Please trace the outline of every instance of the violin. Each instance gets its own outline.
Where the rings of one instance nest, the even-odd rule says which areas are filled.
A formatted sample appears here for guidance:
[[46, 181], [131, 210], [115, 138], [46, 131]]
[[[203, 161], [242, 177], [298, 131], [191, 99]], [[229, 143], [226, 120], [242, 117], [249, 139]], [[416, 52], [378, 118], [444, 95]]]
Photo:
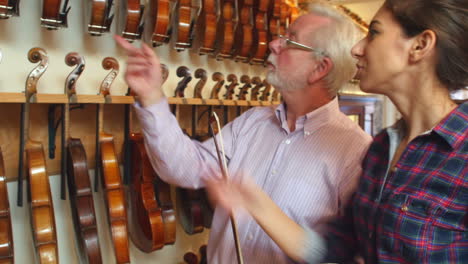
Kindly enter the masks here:
[[287, 28], [289, 27], [290, 21], [291, 10], [289, 5], [286, 2], [286, 0], [281, 0], [280, 8], [279, 27], [279, 34], [281, 35], [285, 35]]
[[237, 61], [248, 62], [253, 42], [253, 0], [239, 0], [238, 4], [240, 9], [239, 23], [237, 26], [235, 36], [235, 43], [234, 60]]
[[210, 99], [219, 99], [218, 96], [219, 93], [221, 88], [224, 84], [225, 81], [224, 78], [223, 74], [219, 72], [215, 72], [212, 76], [212, 80], [216, 82], [215, 86], [212, 88], [210, 96]]
[[[175, 241], [175, 218], [168, 215], [172, 209], [172, 216], [174, 215], [172, 208], [165, 208], [167, 212], [164, 216], [160, 201], [158, 195], [158, 190], [161, 192], [166, 191], [170, 198], [170, 188], [165, 189], [159, 185], [166, 184], [157, 181], [158, 176], [154, 170], [145, 149], [143, 137], [141, 133], [131, 133], [131, 115], [130, 111], [126, 109], [126, 118], [128, 125], [126, 125], [126, 133], [130, 133], [131, 156], [130, 177], [131, 179], [129, 187], [127, 188], [128, 206], [130, 217], [129, 227], [132, 240], [137, 247], [144, 252], [148, 253], [161, 248], [166, 244], [166, 241], [171, 240], [171, 244]], [[170, 226], [170, 221], [174, 222], [172, 226], [174, 230], [169, 231], [166, 235], [166, 220]], [[168, 75], [166, 74], [165, 75], [164, 82]], [[157, 184], [159, 189], [155, 189]], [[174, 236], [166, 238], [166, 236]]]
[[219, 47], [216, 53], [216, 59], [221, 60], [227, 58], [232, 58], [233, 47], [234, 41], [234, 30], [236, 26], [236, 19], [237, 21], [235, 10], [236, 0], [219, 0], [224, 3], [222, 3], [222, 16], [218, 22], [217, 46]]
[[41, 26], [42, 26], [50, 30], [55, 30], [59, 28], [68, 26], [67, 19], [71, 7], [68, 6], [68, 0], [65, 1], [61, 10], [61, 0], [43, 0], [43, 7], [41, 21]]
[[233, 74], [229, 74], [227, 77], [227, 81], [231, 83], [230, 84], [225, 86], [226, 88], [226, 92], [224, 96], [225, 99], [227, 100], [231, 100], [233, 99], [233, 95], [235, 91], [235, 88], [239, 85], [237, 77]]
[[140, 0], [123, 0], [121, 2], [122, 6], [120, 6], [118, 32], [121, 36], [130, 42], [132, 42], [135, 40], [140, 39], [143, 31], [142, 19], [143, 15], [144, 6], [140, 4]]
[[[21, 141], [26, 143], [20, 145], [20, 157], [23, 153], [23, 146], [26, 150], [26, 162], [28, 194], [28, 199], [30, 206], [31, 224], [36, 256], [40, 263], [58, 263], [59, 259], [54, 210], [49, 181], [46, 168], [45, 157], [43, 147], [41, 142], [31, 140], [29, 137], [29, 103], [32, 96], [37, 91], [36, 86], [38, 80], [46, 70], [48, 65], [48, 59], [45, 50], [38, 48], [33, 48], [28, 53], [28, 58], [31, 63], [40, 63], [32, 70], [27, 79], [25, 93], [26, 98], [25, 103], [22, 108], [22, 121]], [[20, 166], [22, 166], [22, 160], [20, 160]], [[19, 181], [22, 181], [22, 177], [19, 177]], [[18, 191], [19, 195], [23, 191]]]
[[[97, 223], [92, 193], [91, 184], [88, 172], [86, 153], [81, 141], [79, 138], [73, 138], [69, 136], [69, 110], [66, 110], [64, 117], [64, 124], [67, 141], [66, 158], [67, 180], [73, 221], [78, 247], [78, 252], [80, 263], [86, 263], [95, 264], [102, 263], [97, 227]], [[76, 66], [72, 73], [67, 78], [65, 90], [69, 97], [76, 92], [76, 81], [84, 69], [84, 59], [78, 54], [73, 52], [68, 54], [65, 60], [68, 66]], [[70, 106], [66, 105], [67, 109]]]
[[10, 209], [8, 195], [7, 184], [5, 174], [3, 158], [2, 153], [0, 148], [0, 263], [14, 263], [14, 248], [12, 232], [12, 227]]
[[215, 50], [216, 30], [218, 18], [217, 14], [218, 12], [218, 8], [216, 4], [216, 0], [203, 0], [202, 6], [202, 10], [200, 16], [198, 20], [198, 24], [197, 28], [199, 29], [198, 34], [200, 38], [201, 45], [199, 49], [199, 55], [213, 54]]
[[194, 98], [202, 98], [202, 91], [207, 81], [207, 72], [203, 69], [200, 68], [196, 70], [194, 74], [195, 78], [200, 79], [200, 81], [195, 85], [194, 92]]
[[251, 79], [251, 83], [256, 86], [254, 86], [251, 91], [250, 98], [251, 101], [257, 101], [258, 99], [259, 91], [263, 86], [264, 88], [264, 84], [261, 79], [257, 76]]
[[251, 81], [250, 77], [246, 75], [242, 75], [240, 79], [240, 82], [244, 84], [239, 91], [239, 92], [237, 96], [239, 100], [247, 100], [246, 95], [248, 94], [248, 90], [252, 87], [251, 82]]
[[259, 0], [255, 9], [255, 27], [253, 31], [253, 43], [254, 43], [252, 51], [253, 55], [250, 62], [253, 64], [263, 64], [265, 60], [267, 54], [268, 48], [268, 43], [267, 20], [267, 13], [269, 8], [270, 2], [269, 0]]
[[268, 23], [270, 39], [273, 40], [277, 38], [280, 33], [280, 18], [281, 4], [282, 0], [272, 0], [274, 5], [270, 5], [270, 8], [268, 12], [268, 16], [269, 24]]
[[175, 90], [175, 97], [184, 97], [184, 92], [187, 87], [188, 84], [192, 79], [190, 71], [186, 66], [181, 66], [177, 68], [176, 73], [177, 76], [183, 78], [178, 84]]
[[19, 0], [0, 0], [0, 19], [7, 19], [11, 17], [12, 16], [19, 16]]
[[87, 28], [89, 34], [93, 36], [99, 36], [106, 32], [109, 32], [113, 20], [114, 14], [111, 15], [111, 11], [113, 4], [113, 0], [88, 0], [87, 3], [88, 3], [87, 12], [89, 19], [88, 18], [89, 23], [86, 24]]
[[272, 87], [271, 84], [268, 83], [266, 79], [264, 79], [263, 82], [263, 84], [265, 87], [260, 98], [261, 101], [270, 101], [267, 99], [269, 99], [271, 87]]
[[177, 37], [175, 45], [175, 49], [178, 51], [181, 51], [192, 46], [192, 41], [193, 37], [192, 35], [195, 17], [194, 15], [192, 18], [192, 8], [194, 8], [191, 0], [177, 0], [177, 12], [176, 16], [177, 32]]
[[155, 47], [169, 42], [170, 38], [171, 25], [170, 24], [171, 19], [170, 4], [169, 0], [149, 0], [149, 12], [145, 20], [145, 25], [144, 32], [145, 40], [150, 43]]
[[274, 90], [271, 97], [271, 101], [274, 102], [278, 102], [279, 100], [279, 93], [277, 89], [274, 89]]
[[[117, 263], [129, 263], [129, 247], [128, 236], [127, 217], [124, 188], [123, 188], [118, 161], [114, 146], [114, 140], [112, 135], [108, 134], [103, 131], [103, 106], [97, 107], [98, 125], [98, 134], [99, 148], [100, 166], [102, 179], [102, 183], [105, 205], [107, 209], [108, 220], [114, 248], [115, 257]], [[112, 68], [111, 76], [115, 77], [118, 68], [118, 64], [116, 60], [112, 58], [105, 58], [103, 62], [104, 68]], [[106, 78], [101, 87], [101, 94], [108, 94], [110, 85], [114, 79]]]

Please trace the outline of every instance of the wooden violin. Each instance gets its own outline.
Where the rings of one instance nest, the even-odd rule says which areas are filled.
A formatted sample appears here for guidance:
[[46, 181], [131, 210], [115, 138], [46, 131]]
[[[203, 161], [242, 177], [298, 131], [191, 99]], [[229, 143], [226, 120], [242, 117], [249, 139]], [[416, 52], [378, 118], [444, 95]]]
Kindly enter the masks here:
[[277, 89], [274, 89], [273, 94], [272, 92], [271, 100], [272, 102], [276, 102], [279, 101], [279, 93]]
[[237, 20], [235, 6], [237, 7], [236, 0], [220, 0], [222, 3], [222, 15], [218, 22], [218, 26], [217, 43], [218, 50], [216, 52], [216, 59], [221, 60], [227, 58], [232, 58], [233, 47], [234, 41], [234, 32], [236, 25]]
[[0, 263], [14, 263], [14, 249], [12, 228], [11, 217], [9, 202], [8, 194], [7, 183], [5, 175], [4, 164], [2, 153], [0, 148]]
[[62, 0], [43, 0], [43, 7], [41, 21], [41, 26], [42, 26], [50, 30], [55, 30], [59, 28], [68, 26], [67, 19], [69, 11], [71, 7], [68, 6], [68, 0], [65, 0], [61, 10]]
[[121, 2], [122, 6], [120, 6], [118, 31], [117, 32], [124, 38], [130, 42], [132, 42], [135, 40], [140, 39], [143, 31], [142, 19], [143, 15], [144, 6], [140, 4], [140, 0], [123, 0]]
[[263, 84], [265, 87], [260, 98], [261, 101], [269, 101], [269, 98], [272, 85], [268, 83], [266, 79], [264, 79], [263, 82]]
[[195, 22], [198, 17], [199, 13], [199, 8], [196, 14], [192, 14], [192, 9], [195, 9], [196, 7], [192, 5], [192, 0], [178, 0], [176, 9], [177, 9], [176, 17], [177, 31], [177, 37], [174, 48], [178, 51], [181, 51], [192, 46], [193, 34], [193, 30]]
[[194, 74], [195, 78], [200, 79], [200, 81], [195, 85], [194, 92], [194, 98], [202, 98], [202, 91], [207, 81], [207, 72], [203, 69], [200, 68], [196, 70]]
[[147, 42], [152, 44], [154, 48], [155, 47], [169, 42], [170, 38], [171, 30], [171, 23], [170, 0], [149, 0], [149, 10], [145, 20], [144, 37]]
[[256, 76], [251, 79], [251, 83], [254, 85], [256, 85], [251, 89], [250, 100], [252, 101], [256, 101], [258, 100], [258, 96], [260, 92], [259, 92], [262, 87], [264, 87], [264, 84], [261, 79], [257, 76]]
[[[125, 195], [120, 173], [120, 170], [114, 146], [114, 140], [112, 135], [108, 134], [103, 131], [103, 108], [102, 105], [98, 108], [98, 139], [100, 143], [100, 151], [99, 155], [101, 159], [100, 163], [104, 198], [107, 211], [108, 220], [114, 248], [115, 257], [117, 263], [129, 263], [129, 249], [126, 204], [125, 203]], [[104, 58], [103, 65], [104, 68], [112, 68], [114, 73], [119, 68], [117, 60], [110, 58]], [[108, 94], [111, 81], [107, 77], [101, 86], [101, 94]]]
[[197, 33], [200, 39], [201, 44], [199, 50], [199, 55], [209, 54], [213, 54], [215, 50], [216, 32], [217, 23], [218, 19], [218, 8], [216, 0], [203, 0], [202, 9], [201, 13], [198, 20], [198, 26], [197, 24], [198, 31]]
[[[143, 135], [140, 133], [131, 133], [131, 115], [130, 111], [126, 109], [126, 125], [126, 132], [130, 134], [129, 138], [131, 147], [131, 172], [129, 185], [127, 192], [129, 215], [129, 225], [131, 238], [135, 245], [141, 250], [148, 253], [163, 247], [167, 240], [175, 241], [175, 220], [173, 208], [166, 208], [166, 213], [163, 217], [163, 212], [158, 195], [158, 191], [162, 192], [166, 191], [170, 201], [170, 189], [159, 186], [167, 183], [162, 183], [157, 180], [158, 176], [154, 170], [145, 149]], [[171, 237], [166, 238], [165, 228], [166, 222], [174, 228], [166, 235]], [[172, 212], [172, 218], [167, 214]], [[166, 72], [165, 77], [164, 82], [168, 75]]]
[[[102, 263], [97, 227], [97, 223], [92, 193], [91, 183], [88, 172], [86, 153], [81, 141], [79, 138], [73, 138], [69, 136], [69, 110], [66, 110], [64, 117], [64, 124], [67, 141], [66, 157], [67, 174], [70, 205], [78, 249], [78, 255], [81, 263], [86, 263], [95, 264]], [[76, 92], [75, 86], [78, 78], [84, 69], [84, 59], [74, 52], [68, 54], [65, 60], [68, 66], [72, 66], [76, 65], [75, 69], [69, 75], [66, 82], [65, 91], [69, 97]], [[70, 106], [66, 105], [67, 109]]]
[[109, 32], [113, 19], [114, 15], [110, 13], [113, 5], [113, 0], [89, 0], [85, 2], [89, 3], [88, 4], [87, 11], [89, 17], [87, 25], [86, 23], [87, 29], [89, 34], [93, 36], [99, 36], [106, 32]]
[[[32, 95], [36, 93], [36, 89], [37, 81], [47, 68], [48, 64], [48, 60], [46, 52], [40, 48], [33, 48], [28, 53], [28, 58], [31, 63], [40, 63], [32, 70], [27, 79], [25, 93], [26, 98], [24, 106], [22, 109], [22, 122], [21, 141], [26, 143], [21, 145], [25, 145], [26, 153], [26, 160], [28, 195], [30, 206], [31, 224], [36, 255], [40, 263], [58, 263], [59, 259], [55, 220], [53, 203], [51, 195], [49, 180], [47, 172], [44, 152], [43, 147], [41, 142], [31, 140], [29, 137], [29, 103]], [[23, 150], [20, 146], [20, 156]], [[22, 160], [19, 164], [22, 165]]]
[[240, 11], [239, 20], [235, 33], [234, 56], [234, 61], [248, 62], [250, 55], [253, 42], [253, 8], [254, 0], [239, 0], [238, 2]]
[[224, 96], [224, 99], [228, 100], [232, 100], [233, 99], [233, 95], [235, 92], [235, 88], [239, 85], [238, 81], [237, 76], [233, 74], [229, 74], [227, 77], [227, 81], [231, 83], [230, 84], [225, 86], [226, 88], [226, 92]]
[[272, 0], [273, 4], [269, 6], [271, 7], [270, 8], [268, 12], [268, 16], [269, 24], [268, 23], [269, 30], [270, 40], [273, 40], [277, 38], [280, 33], [280, 18], [281, 4], [282, 0]]
[[290, 7], [286, 2], [286, 0], [281, 0], [280, 8], [279, 27], [279, 34], [281, 35], [285, 35], [287, 29], [288, 29], [290, 22], [290, 17], [291, 11]]
[[11, 17], [12, 16], [19, 16], [19, 4], [20, 0], [0, 0], [0, 19], [6, 19]]
[[184, 92], [187, 87], [188, 84], [192, 79], [190, 71], [186, 66], [181, 66], [177, 68], [176, 73], [177, 76], [182, 78], [181, 82], [180, 80], [175, 90], [175, 97], [184, 97]]
[[246, 75], [242, 75], [240, 79], [240, 82], [244, 84], [239, 91], [238, 95], [237, 96], [239, 100], [247, 100], [247, 98], [248, 90], [252, 87], [251, 82], [251, 81], [250, 77]]
[[269, 10], [270, 0], [259, 0], [254, 8], [255, 12], [255, 25], [253, 33], [253, 42], [254, 44], [252, 50], [252, 57], [250, 62], [253, 64], [263, 64], [268, 50], [268, 38], [267, 25], [268, 27], [267, 20], [267, 11]]
[[223, 86], [225, 81], [224, 78], [223, 74], [219, 72], [215, 72], [212, 76], [212, 80], [216, 82], [215, 86], [212, 88], [210, 96], [210, 99], [219, 99], [218, 95], [220, 91], [220, 90]]

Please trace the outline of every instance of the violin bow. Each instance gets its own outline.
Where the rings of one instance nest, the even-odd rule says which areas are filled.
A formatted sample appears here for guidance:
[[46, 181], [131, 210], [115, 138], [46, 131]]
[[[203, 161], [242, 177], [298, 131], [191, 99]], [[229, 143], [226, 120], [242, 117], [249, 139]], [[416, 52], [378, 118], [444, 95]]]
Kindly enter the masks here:
[[[225, 153], [222, 134], [219, 119], [216, 113], [213, 110], [212, 115], [215, 120], [218, 129], [221, 151], [220, 151], [216, 136], [215, 136], [212, 124], [212, 120], [210, 120], [209, 125], [209, 131], [214, 141], [219, 164], [224, 180], [229, 178]], [[233, 233], [235, 243], [237, 259], [237, 264], [244, 264], [243, 259], [242, 251], [240, 245], [237, 226], [233, 213], [231, 212], [230, 218], [231, 222], [231, 226]], [[222, 158], [220, 153], [220, 152], [222, 153]]]

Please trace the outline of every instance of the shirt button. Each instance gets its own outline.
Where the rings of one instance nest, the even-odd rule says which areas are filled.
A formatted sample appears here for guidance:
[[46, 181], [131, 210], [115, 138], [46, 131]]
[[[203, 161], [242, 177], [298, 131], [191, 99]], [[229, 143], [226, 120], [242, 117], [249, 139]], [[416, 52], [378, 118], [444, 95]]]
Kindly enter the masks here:
[[307, 132], [306, 130], [305, 135], [307, 135], [307, 136], [311, 134], [308, 130]]
[[285, 139], [285, 144], [290, 144], [291, 142], [288, 138], [286, 141]]
[[251, 234], [248, 235], [248, 240], [252, 240], [253, 239], [253, 235]]
[[270, 173], [273, 175], [277, 173], [276, 172], [278, 171], [274, 170]]
[[403, 205], [401, 209], [403, 212], [407, 212], [408, 211], [408, 207], [405, 205], [404, 206]]

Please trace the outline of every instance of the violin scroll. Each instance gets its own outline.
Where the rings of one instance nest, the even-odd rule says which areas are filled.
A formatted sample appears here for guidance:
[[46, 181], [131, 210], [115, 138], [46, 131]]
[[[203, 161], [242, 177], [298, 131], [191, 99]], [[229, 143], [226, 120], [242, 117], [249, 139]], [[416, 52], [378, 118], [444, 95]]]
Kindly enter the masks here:
[[100, 94], [104, 95], [105, 96], [110, 94], [110, 88], [112, 84], [117, 76], [119, 72], [119, 64], [117, 60], [115, 58], [111, 57], [107, 57], [103, 59], [102, 63], [102, 67], [106, 70], [111, 70], [111, 71], [105, 78], [101, 84], [100, 89]]

